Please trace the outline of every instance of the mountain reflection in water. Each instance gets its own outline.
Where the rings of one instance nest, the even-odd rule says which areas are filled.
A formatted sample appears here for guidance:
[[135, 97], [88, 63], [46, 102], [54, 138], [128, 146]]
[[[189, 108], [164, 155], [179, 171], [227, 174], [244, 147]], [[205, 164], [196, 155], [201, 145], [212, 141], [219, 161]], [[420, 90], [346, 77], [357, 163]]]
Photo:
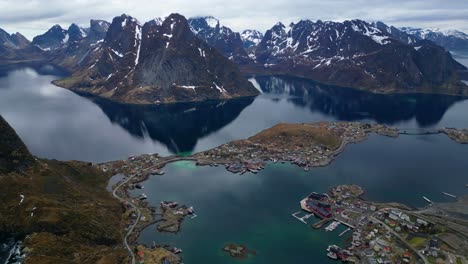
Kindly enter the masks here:
[[88, 98], [98, 105], [113, 123], [117, 123], [131, 134], [137, 137], [143, 138], [147, 136], [166, 145], [171, 152], [175, 153], [188, 152], [192, 151], [200, 138], [205, 137], [214, 132], [222, 128], [237, 118], [243, 109], [249, 106], [254, 100], [254, 98], [244, 98], [222, 101], [213, 101], [190, 103], [184, 103], [161, 105], [139, 105], [119, 104], [100, 98], [87, 96]]
[[294, 78], [264, 77], [256, 77], [255, 79], [265, 93], [282, 95], [287, 94], [293, 96], [288, 100], [296, 105], [310, 109], [313, 112], [318, 112], [342, 121], [355, 121], [364, 119], [368, 119], [376, 122], [390, 125], [415, 118], [420, 127], [425, 127], [437, 124], [442, 118], [447, 110], [455, 103], [462, 100], [462, 98], [454, 96], [430, 94], [376, 94], [349, 88], [345, 88], [327, 85], [319, 84], [309, 80]]
[[72, 92], [53, 85], [52, 81], [67, 73], [50, 65], [35, 64], [0, 67], [0, 113], [14, 128], [32, 152], [39, 157], [66, 160], [72, 159], [99, 162], [126, 158], [127, 156], [149, 153], [158, 153], [162, 155], [203, 151], [231, 141], [246, 138], [281, 122], [298, 123], [324, 121], [351, 121], [376, 122], [403, 128], [468, 127], [468, 101], [460, 97], [441, 95], [419, 94], [395, 94], [391, 95], [377, 94], [351, 89], [319, 84], [309, 80], [288, 77], [258, 76], [249, 78], [263, 93], [255, 98], [246, 98], [224, 101], [212, 101], [149, 106], [120, 104], [103, 99], [85, 95], [80, 96]]

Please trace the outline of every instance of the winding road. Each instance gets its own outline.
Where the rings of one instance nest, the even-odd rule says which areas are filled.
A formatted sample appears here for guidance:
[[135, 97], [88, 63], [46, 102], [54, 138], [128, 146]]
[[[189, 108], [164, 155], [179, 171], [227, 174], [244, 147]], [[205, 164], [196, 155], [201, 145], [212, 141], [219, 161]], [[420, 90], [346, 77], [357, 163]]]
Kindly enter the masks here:
[[[130, 205], [137, 213], [137, 217], [134, 224], [130, 228], [124, 238], [124, 244], [128, 251], [131, 258], [131, 264], [135, 264], [136, 260], [135, 255], [132, 249], [128, 243], [128, 238], [133, 232], [135, 228], [139, 222], [141, 217], [141, 210], [134, 204], [130, 201], [117, 195], [117, 191], [123, 186], [133, 179], [138, 175], [134, 174], [118, 185], [113, 191], [113, 196], [121, 202], [130, 204]], [[195, 161], [196, 159], [188, 157], [174, 157], [157, 163], [150, 167], [143, 169], [142, 172], [152, 169], [156, 167], [160, 168], [170, 163], [183, 160], [188, 160]]]

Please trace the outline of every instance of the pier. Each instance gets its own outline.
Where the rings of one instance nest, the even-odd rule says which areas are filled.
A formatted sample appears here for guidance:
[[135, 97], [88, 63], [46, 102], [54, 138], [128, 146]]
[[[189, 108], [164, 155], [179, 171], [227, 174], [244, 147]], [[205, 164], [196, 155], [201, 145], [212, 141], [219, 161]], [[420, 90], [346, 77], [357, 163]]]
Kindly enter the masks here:
[[343, 232], [339, 234], [339, 237], [343, 236], [344, 234], [351, 230], [351, 228], [347, 228], [347, 229], [343, 231]]

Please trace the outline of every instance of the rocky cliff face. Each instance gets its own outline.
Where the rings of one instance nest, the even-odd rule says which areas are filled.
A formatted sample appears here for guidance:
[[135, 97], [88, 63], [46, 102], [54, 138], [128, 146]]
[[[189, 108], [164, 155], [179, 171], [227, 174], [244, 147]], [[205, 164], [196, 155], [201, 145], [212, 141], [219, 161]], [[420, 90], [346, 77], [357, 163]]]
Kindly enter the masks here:
[[188, 21], [192, 32], [212, 46], [217, 49], [226, 57], [239, 64], [249, 63], [251, 61], [248, 56], [247, 52], [244, 48], [244, 44], [239, 33], [232, 31], [231, 29], [220, 24], [219, 20], [213, 17], [209, 16], [207, 17], [200, 17], [190, 18]]
[[3, 118], [4, 117], [0, 116], [0, 134], [1, 132], [0, 141], [0, 174], [8, 173], [14, 171], [20, 172], [25, 170], [31, 166], [35, 163], [34, 157], [30, 153], [24, 144], [13, 129]]
[[413, 38], [410, 45], [400, 40], [408, 36], [401, 32], [400, 37], [395, 37], [387, 30], [380, 29], [377, 25], [358, 20], [346, 21], [342, 23], [303, 20], [297, 23], [293, 23], [288, 26], [279, 23], [266, 32], [264, 37], [255, 50], [255, 59], [258, 67], [243, 67], [247, 71], [292, 75], [309, 78], [321, 82], [335, 85], [351, 87], [379, 92], [432, 92], [462, 94], [467, 94], [468, 87], [458, 80], [457, 72], [466, 68], [457, 62], [442, 48], [428, 41], [418, 41]]
[[237, 97], [258, 95], [258, 91], [242, 76], [236, 66], [215, 49], [194, 35], [187, 21], [182, 15], [172, 14], [164, 20], [154, 20], [141, 25], [135, 18], [125, 15], [114, 18], [102, 43], [98, 43], [95, 48], [90, 51], [83, 60], [83, 66], [72, 77], [55, 83], [73, 90], [91, 93], [122, 102], [147, 104], [186, 101], [198, 101], [210, 99], [227, 99]]

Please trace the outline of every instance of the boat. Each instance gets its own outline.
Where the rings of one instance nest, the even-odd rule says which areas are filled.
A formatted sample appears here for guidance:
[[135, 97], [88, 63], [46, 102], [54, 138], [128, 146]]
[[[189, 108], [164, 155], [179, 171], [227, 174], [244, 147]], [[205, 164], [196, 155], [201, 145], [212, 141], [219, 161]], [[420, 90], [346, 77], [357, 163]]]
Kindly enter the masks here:
[[338, 255], [337, 257], [336, 253], [329, 251], [327, 254], [328, 257], [332, 259], [337, 260], [338, 259]]
[[434, 203], [429, 199], [427, 197], [423, 196], [422, 198], [429, 203], [433, 204], [431, 203]]
[[142, 194], [137, 198], [141, 200], [146, 200], [147, 198], [148, 197], [144, 194]]
[[443, 194], [450, 197], [455, 198], [457, 198], [457, 196], [444, 192], [441, 193]]
[[336, 229], [337, 226], [341, 224], [339, 223], [341, 222], [335, 221], [333, 222], [324, 229], [327, 231], [334, 231], [332, 230]]
[[175, 255], [176, 254], [182, 253], [182, 249], [175, 247], [172, 249], [172, 251]]
[[332, 252], [336, 254], [340, 252], [341, 252], [342, 249], [336, 245], [329, 245], [327, 249], [328, 252]]

